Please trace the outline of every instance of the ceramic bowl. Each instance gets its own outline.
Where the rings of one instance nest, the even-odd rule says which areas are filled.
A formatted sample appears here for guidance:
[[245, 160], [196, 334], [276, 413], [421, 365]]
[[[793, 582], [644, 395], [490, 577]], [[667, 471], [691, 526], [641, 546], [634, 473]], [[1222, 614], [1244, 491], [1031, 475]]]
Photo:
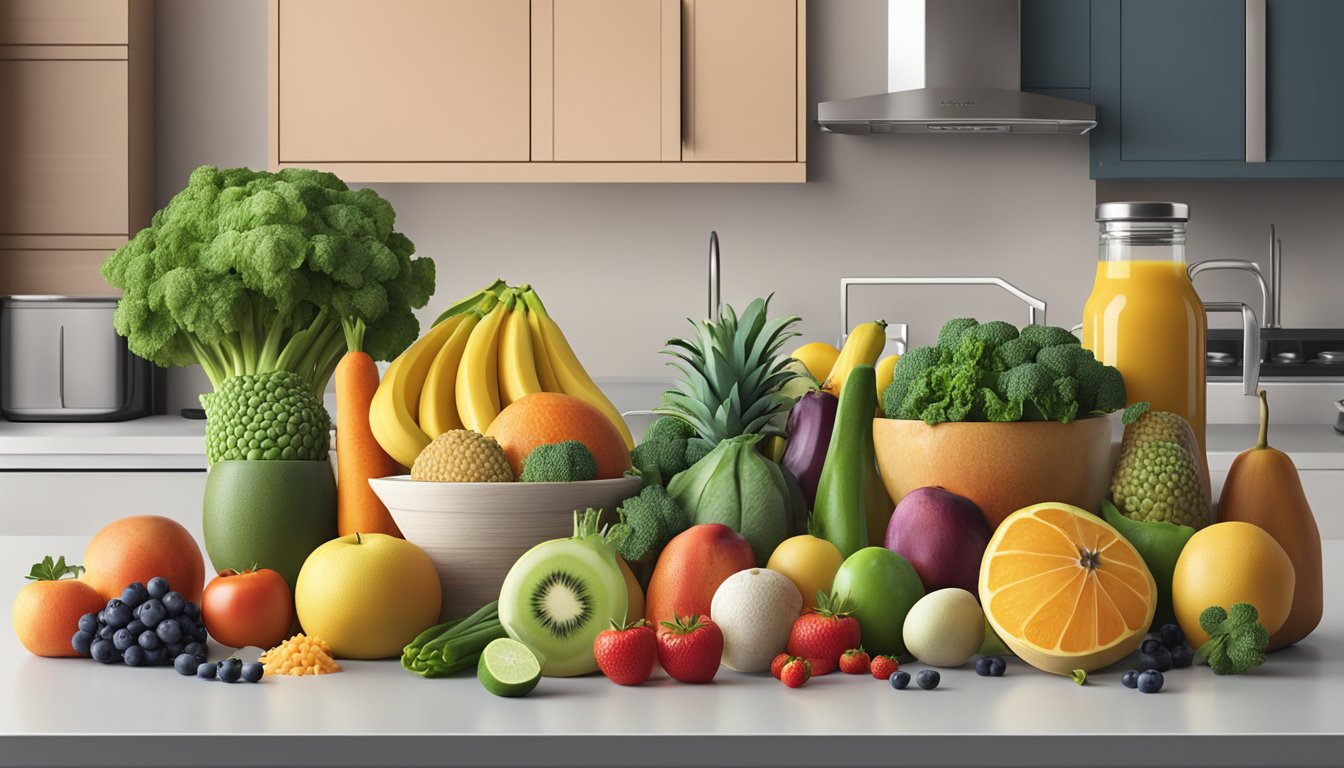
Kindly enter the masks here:
[[435, 564], [443, 589], [443, 620], [464, 617], [497, 597], [503, 580], [516, 559], [539, 542], [572, 535], [574, 511], [592, 508], [613, 512], [622, 501], [639, 493], [641, 479], [631, 477], [568, 483], [448, 483], [413, 481], [406, 475], [369, 480], [407, 540], [422, 548]]
[[1113, 464], [1112, 442], [1117, 416], [1091, 416], [1067, 423], [1032, 421], [1006, 423], [988, 422], [959, 422], [930, 425], [918, 420], [875, 419], [874, 440], [879, 471], [893, 502], [899, 502], [908, 492], [923, 486], [938, 486], [976, 502], [994, 528], [1015, 510], [1042, 502], [1063, 502], [1096, 512], [1109, 487]]

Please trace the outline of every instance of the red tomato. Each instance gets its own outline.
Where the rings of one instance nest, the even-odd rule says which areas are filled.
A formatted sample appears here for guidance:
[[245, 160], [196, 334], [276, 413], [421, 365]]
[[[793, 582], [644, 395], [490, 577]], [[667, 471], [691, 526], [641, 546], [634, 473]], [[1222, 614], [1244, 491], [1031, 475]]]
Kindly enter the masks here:
[[232, 570], [224, 570], [205, 587], [201, 604], [202, 619], [209, 635], [223, 645], [236, 648], [251, 646], [268, 649], [276, 646], [287, 637], [294, 618], [294, 606], [291, 592], [284, 578], [276, 571], [264, 568], [253, 571], [245, 570], [240, 573]]

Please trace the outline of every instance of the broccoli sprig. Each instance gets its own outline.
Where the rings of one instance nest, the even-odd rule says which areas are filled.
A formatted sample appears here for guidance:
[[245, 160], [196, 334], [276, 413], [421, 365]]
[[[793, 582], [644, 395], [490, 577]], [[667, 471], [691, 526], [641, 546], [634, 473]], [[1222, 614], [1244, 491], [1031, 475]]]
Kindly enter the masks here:
[[1266, 658], [1265, 654], [1269, 643], [1269, 633], [1259, 622], [1259, 614], [1255, 606], [1247, 603], [1237, 603], [1227, 610], [1215, 605], [1204, 610], [1199, 617], [1200, 626], [1211, 638], [1196, 651], [1204, 659], [1216, 675], [1241, 674], [1262, 664]]
[[638, 469], [646, 484], [651, 483], [665, 486], [674, 476], [694, 463], [688, 455], [690, 441], [696, 438], [697, 433], [691, 424], [678, 416], [664, 416], [657, 419], [645, 430], [642, 440], [631, 453], [632, 465]]
[[524, 458], [522, 471], [519, 480], [523, 482], [579, 482], [593, 480], [597, 474], [596, 460], [590, 450], [582, 442], [571, 440], [537, 446]]
[[625, 500], [618, 509], [622, 521], [630, 530], [630, 535], [620, 544], [620, 554], [630, 566], [642, 585], [646, 585], [654, 563], [662, 550], [671, 539], [690, 527], [690, 518], [661, 485], [648, 485], [642, 489], [639, 495]]

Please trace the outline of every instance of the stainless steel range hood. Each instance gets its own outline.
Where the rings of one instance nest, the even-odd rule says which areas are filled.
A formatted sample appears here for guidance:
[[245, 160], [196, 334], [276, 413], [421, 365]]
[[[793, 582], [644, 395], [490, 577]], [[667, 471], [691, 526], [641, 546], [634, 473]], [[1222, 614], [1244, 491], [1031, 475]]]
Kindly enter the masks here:
[[1019, 0], [889, 0], [888, 68], [890, 93], [818, 104], [818, 122], [824, 131], [839, 133], [1084, 134], [1096, 126], [1093, 105], [1020, 91]]

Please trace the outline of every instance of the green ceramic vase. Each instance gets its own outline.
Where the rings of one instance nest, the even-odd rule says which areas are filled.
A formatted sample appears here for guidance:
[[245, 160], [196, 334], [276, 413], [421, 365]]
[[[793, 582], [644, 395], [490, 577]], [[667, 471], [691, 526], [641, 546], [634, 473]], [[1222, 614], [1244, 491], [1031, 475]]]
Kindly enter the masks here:
[[236, 460], [217, 462], [209, 469], [204, 497], [204, 540], [207, 553], [215, 570], [258, 567], [270, 568], [280, 573], [293, 588], [304, 561], [314, 549], [337, 536], [335, 476], [329, 461]]

